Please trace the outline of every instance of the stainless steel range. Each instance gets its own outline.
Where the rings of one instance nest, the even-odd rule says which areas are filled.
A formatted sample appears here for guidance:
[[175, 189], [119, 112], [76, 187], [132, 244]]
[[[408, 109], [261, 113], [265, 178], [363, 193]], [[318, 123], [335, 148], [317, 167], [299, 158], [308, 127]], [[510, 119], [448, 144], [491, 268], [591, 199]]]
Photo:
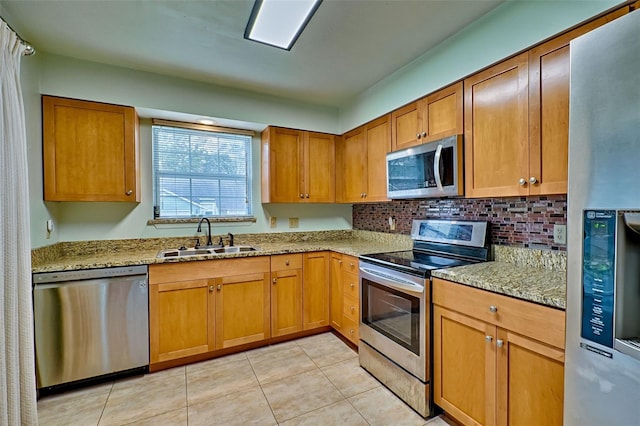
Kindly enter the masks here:
[[487, 221], [417, 220], [413, 222], [411, 235], [414, 242], [413, 250], [366, 255], [360, 256], [360, 295], [361, 309], [359, 355], [361, 365], [424, 417], [432, 415], [432, 406], [430, 402], [431, 352], [431, 270], [465, 265], [488, 260]]

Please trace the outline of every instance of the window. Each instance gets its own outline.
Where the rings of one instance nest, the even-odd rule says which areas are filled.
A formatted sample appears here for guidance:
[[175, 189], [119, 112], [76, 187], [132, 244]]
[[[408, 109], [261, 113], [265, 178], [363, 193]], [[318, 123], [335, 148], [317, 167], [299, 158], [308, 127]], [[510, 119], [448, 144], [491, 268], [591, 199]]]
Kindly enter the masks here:
[[251, 216], [251, 148], [252, 132], [229, 129], [215, 128], [209, 131], [208, 126], [190, 125], [154, 120], [152, 128], [153, 154], [154, 218], [228, 217]]

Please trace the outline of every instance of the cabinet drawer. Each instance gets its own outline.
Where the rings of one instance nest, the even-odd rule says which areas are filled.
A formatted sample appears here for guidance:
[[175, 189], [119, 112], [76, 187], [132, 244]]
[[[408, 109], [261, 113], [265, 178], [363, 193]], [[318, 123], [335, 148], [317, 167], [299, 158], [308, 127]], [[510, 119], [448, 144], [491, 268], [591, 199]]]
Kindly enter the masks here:
[[299, 254], [289, 254], [277, 255], [271, 256], [271, 270], [274, 271], [279, 270], [298, 269], [302, 269], [302, 254], [298, 253]]
[[345, 316], [343, 319], [343, 325], [341, 329], [342, 334], [354, 343], [357, 344], [359, 340], [359, 322], [353, 321], [349, 318]]
[[350, 297], [345, 297], [343, 305], [343, 314], [346, 318], [355, 323], [359, 323], [359, 315], [360, 317], [359, 304], [358, 300]]
[[359, 275], [352, 273], [343, 271], [342, 275], [343, 291], [343, 295], [359, 300]]
[[342, 271], [349, 272], [357, 274], [359, 273], [359, 262], [358, 258], [352, 256], [344, 255], [342, 257], [342, 263], [341, 265]]
[[433, 303], [512, 331], [548, 344], [564, 349], [565, 321], [565, 311], [548, 307], [475, 288], [470, 287], [440, 279], [433, 278]]

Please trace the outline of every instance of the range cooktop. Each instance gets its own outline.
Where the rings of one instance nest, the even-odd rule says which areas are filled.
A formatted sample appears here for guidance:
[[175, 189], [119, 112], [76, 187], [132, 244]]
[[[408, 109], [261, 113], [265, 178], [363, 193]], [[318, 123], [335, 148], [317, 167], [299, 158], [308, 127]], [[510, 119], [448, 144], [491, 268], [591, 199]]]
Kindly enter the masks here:
[[436, 220], [414, 220], [411, 235], [414, 242], [413, 250], [369, 254], [360, 256], [360, 259], [396, 270], [420, 276], [429, 277], [432, 270], [461, 266], [488, 260], [487, 222], [471, 221]]

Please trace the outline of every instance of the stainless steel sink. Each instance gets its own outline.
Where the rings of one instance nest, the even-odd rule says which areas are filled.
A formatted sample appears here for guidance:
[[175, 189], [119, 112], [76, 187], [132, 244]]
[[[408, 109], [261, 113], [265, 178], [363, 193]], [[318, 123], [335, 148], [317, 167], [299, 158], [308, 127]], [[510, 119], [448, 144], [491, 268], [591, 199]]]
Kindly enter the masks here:
[[248, 252], [260, 250], [254, 246], [244, 245], [238, 245], [236, 246], [217, 247], [205, 248], [186, 248], [162, 250], [158, 253], [157, 258], [170, 258], [189, 257], [196, 256], [217, 255], [231, 253]]

